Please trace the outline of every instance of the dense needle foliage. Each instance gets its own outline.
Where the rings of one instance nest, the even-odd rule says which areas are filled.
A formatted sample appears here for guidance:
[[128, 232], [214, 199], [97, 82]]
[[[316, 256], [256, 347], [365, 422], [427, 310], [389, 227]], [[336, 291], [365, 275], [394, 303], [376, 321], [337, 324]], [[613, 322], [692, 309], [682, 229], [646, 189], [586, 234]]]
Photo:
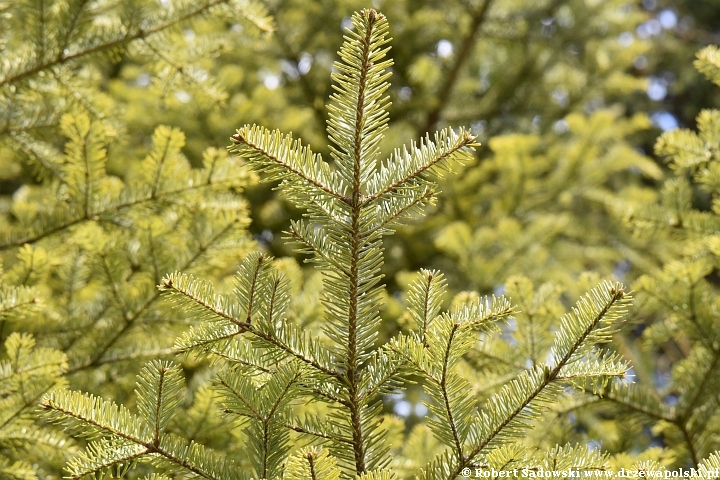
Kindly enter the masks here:
[[[384, 14], [365, 8], [346, 19], [344, 42], [332, 67], [332, 93], [326, 109], [321, 107], [328, 85], [303, 49], [337, 39], [309, 28], [339, 15], [336, 9], [268, 3], [279, 27], [272, 40], [255, 35], [275, 28], [263, 6], [253, 2], [20, 2], [0, 7], [5, 34], [0, 80], [2, 179], [14, 195], [2, 203], [0, 275], [0, 476], [10, 478], [273, 478], [454, 479], [471, 470], [598, 472], [692, 468], [697, 479], [720, 466], [718, 281], [719, 112], [703, 110], [696, 129], [667, 132], [656, 142], [656, 155], [667, 158], [672, 178], [655, 188], [666, 175], [664, 167], [632, 147], [651, 125], [643, 113], [629, 115], [621, 106], [644, 82], [625, 71], [649, 44], [619, 45], [616, 36], [642, 16], [623, 2], [485, 2], [449, 6], [461, 29], [439, 28], [437, 6], [387, 5], [402, 20], [393, 44], [401, 57], [395, 66], [389, 56], [390, 27]], [[219, 146], [234, 119], [291, 127], [316, 149], [284, 132], [247, 123], [235, 132], [228, 154]], [[720, 54], [713, 46], [699, 53], [696, 68], [720, 86]], [[285, 86], [250, 50], [282, 51]], [[430, 55], [423, 46], [439, 34], [453, 38], [455, 53]], [[574, 22], [584, 22], [584, 44], [557, 49], [577, 33]], [[312, 268], [270, 253], [290, 254], [290, 245]], [[510, 57], [509, 81], [492, 77]], [[133, 96], [160, 108], [155, 112], [139, 111]], [[627, 287], [609, 277], [633, 279], [634, 306]], [[306, 28], [282, 28], [302, 13]], [[279, 190], [279, 199], [257, 184], [260, 179]], [[152, 124], [159, 117], [188, 129]], [[468, 74], [482, 64], [479, 86]], [[391, 100], [401, 121], [390, 124]], [[493, 40], [503, 48], [473, 47]], [[327, 124], [327, 143], [316, 128]], [[425, 40], [417, 31], [431, 24]], [[255, 238], [247, 233], [253, 215]], [[389, 86], [393, 73], [402, 87]]]

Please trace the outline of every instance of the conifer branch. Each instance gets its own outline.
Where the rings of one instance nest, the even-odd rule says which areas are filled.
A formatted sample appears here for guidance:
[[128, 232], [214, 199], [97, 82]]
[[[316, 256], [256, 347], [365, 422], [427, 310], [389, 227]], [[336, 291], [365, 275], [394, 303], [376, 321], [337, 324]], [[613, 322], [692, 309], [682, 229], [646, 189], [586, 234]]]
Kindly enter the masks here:
[[[150, 449], [144, 448], [140, 445], [130, 443], [122, 446], [125, 447], [122, 452], [118, 452], [119, 448], [116, 444], [114, 449], [106, 449], [110, 442], [104, 441], [100, 441], [89, 444], [88, 449], [93, 458], [82, 458], [87, 456], [82, 455], [69, 462], [67, 469], [71, 472], [71, 476], [65, 477], [71, 480], [80, 480], [89, 476], [96, 476], [105, 470], [111, 468], [116, 465], [128, 465], [133, 463], [137, 460], [151, 453]], [[89, 461], [88, 464], [80, 463], [83, 461]]]
[[[101, 349], [93, 355], [92, 359], [88, 361], [70, 368], [69, 373], [71, 373], [96, 366], [100, 362], [108, 350], [120, 340], [128, 329], [160, 298], [161, 292], [158, 290], [150, 297], [134, 312], [125, 315], [123, 325], [106, 341]], [[218, 242], [237, 226], [232, 221], [212, 237], [207, 245], [201, 245], [197, 250], [180, 268], [183, 269], [188, 269], [208, 251], [214, 243]]]
[[231, 137], [234, 144], [229, 150], [245, 158], [255, 160], [259, 165], [261, 171], [266, 170], [282, 178], [290, 180], [297, 179], [306, 184], [309, 188], [318, 190], [348, 204], [348, 199], [341, 193], [330, 187], [330, 172], [325, 163], [307, 147], [303, 147], [299, 142], [293, 140], [290, 135], [284, 136], [278, 131], [271, 132], [261, 127], [253, 125], [244, 127]]
[[124, 300], [121, 294], [108, 264], [108, 259], [104, 254], [100, 253], [100, 262], [102, 269], [111, 288], [112, 293], [112, 297], [121, 313], [124, 318], [128, 318], [130, 315]]
[[[373, 356], [371, 361], [366, 365], [363, 374], [362, 383], [367, 385], [362, 388], [362, 393], [361, 400], [366, 401], [372, 399], [385, 392], [390, 392], [394, 389], [399, 388], [401, 376], [407, 361], [402, 357], [398, 358], [394, 358], [381, 349]], [[392, 352], [392, 349], [387, 350]]]
[[435, 384], [440, 384], [440, 377], [438, 372], [436, 372], [431, 359], [428, 358], [428, 351], [426, 346], [421, 342], [413, 338], [408, 337], [404, 335], [399, 335], [391, 341], [389, 347], [392, 351], [401, 356], [412, 366]]
[[466, 360], [478, 370], [480, 370], [482, 365], [488, 362], [494, 365], [504, 365], [512, 369], [523, 370], [527, 368], [526, 364], [517, 362], [512, 359], [500, 354], [495, 353], [490, 349], [484, 349], [473, 350], [466, 355]]
[[678, 429], [681, 433], [694, 467], [698, 466], [701, 459], [698, 453], [693, 437], [691, 420], [691, 416], [697, 412], [698, 403], [704, 395], [708, 395], [708, 390], [707, 386], [715, 377], [718, 365], [720, 362], [720, 350], [714, 350], [712, 353], [712, 359], [710, 363], [702, 366], [705, 370], [699, 383], [693, 386], [695, 391], [689, 400], [683, 402], [684, 411], [678, 411], [675, 418], [671, 421]]
[[263, 417], [262, 413], [243, 395], [239, 392], [226, 380], [222, 378], [219, 378], [218, 382], [238, 401], [250, 412], [248, 413], [244, 413], [227, 408], [223, 409], [225, 413], [233, 413], [240, 416], [244, 416], [256, 419], [262, 421]]
[[64, 29], [64, 34], [62, 40], [58, 45], [57, 51], [64, 52], [68, 46], [79, 20], [82, 15], [84, 8], [89, 2], [89, 0], [81, 0], [75, 4], [75, 8], [72, 12], [66, 27]]
[[454, 158], [468, 157], [467, 149], [476, 145], [476, 137], [462, 128], [458, 134], [449, 128], [435, 134], [434, 141], [428, 135], [422, 139], [417, 148], [413, 143], [410, 154], [405, 151], [401, 153], [399, 149], [394, 153], [395, 161], [400, 161], [400, 169], [391, 158], [383, 171], [373, 179], [372, 185], [379, 185], [376, 190], [361, 198], [361, 205], [364, 206], [376, 200], [399, 190], [414, 181], [422, 178], [427, 173], [437, 167], [442, 167], [444, 163]]
[[[607, 336], [612, 322], [625, 312], [629, 297], [620, 284], [613, 285], [605, 284], [588, 294], [587, 299], [581, 299], [572, 315], [580, 322], [570, 323], [570, 317], [564, 317], [564, 326], [580, 333], [574, 339], [561, 332], [556, 339], [556, 354], [560, 353], [553, 368], [545, 366], [528, 374], [527, 379], [533, 387], [524, 397], [515, 399], [501, 399], [497, 397], [497, 402], [511, 401], [516, 405], [507, 405], [504, 417], [489, 431], [481, 437], [466, 456], [462, 458], [446, 479], [452, 480], [459, 475], [464, 468], [515, 420], [535, 401], [543, 397], [544, 390], [557, 380], [562, 370], [581, 347], [588, 342], [598, 342], [598, 335]], [[585, 317], [596, 307], [597, 309], [590, 318]], [[492, 406], [499, 406], [496, 402], [492, 402]], [[594, 303], [603, 300], [602, 304]], [[579, 319], [584, 317], [584, 321]]]
[[275, 276], [272, 283], [271, 291], [269, 300], [267, 301], [266, 314], [266, 319], [269, 324], [274, 324], [277, 319], [282, 315], [282, 308], [280, 304], [280, 289], [282, 281], [280, 276]]
[[63, 75], [55, 72], [51, 72], [56, 81], [73, 97], [77, 100], [92, 117], [97, 120], [102, 120], [106, 118], [106, 115], [95, 107], [90, 100], [77, 89], [73, 87], [71, 83], [66, 80]]
[[101, 432], [119, 437], [134, 443], [143, 444], [147, 447], [152, 448], [147, 432], [147, 427], [141, 419], [131, 413], [124, 407], [91, 395], [86, 396], [78, 392], [54, 392], [41, 403], [41, 407], [47, 411], [53, 420], [58, 421], [65, 418], [79, 421], [79, 428], [85, 431]]
[[269, 433], [270, 422], [274, 420], [274, 417], [283, 402], [290, 389], [298, 379], [302, 372], [298, 369], [291, 377], [285, 380], [285, 384], [279, 392], [277, 392], [275, 400], [267, 412], [262, 420], [263, 424], [264, 440], [263, 438], [264, 450], [262, 476], [264, 478], [269, 478], [268, 465], [271, 461], [270, 457], [274, 454], [280, 453], [278, 452], [273, 452], [273, 447], [268, 439]]
[[[119, 464], [128, 457], [127, 447], [134, 444], [137, 456], [153, 455], [208, 480], [225, 480], [239, 478], [232, 465], [221, 460], [197, 443], [181, 441], [172, 434], [164, 433], [156, 440], [151, 428], [138, 417], [123, 407], [97, 397], [76, 392], [56, 391], [45, 398], [41, 404], [51, 422], [68, 424], [73, 430], [90, 437], [98, 435], [110, 436], [110, 440], [103, 440], [91, 442], [86, 453], [72, 461], [69, 466], [71, 472], [75, 472], [78, 478], [84, 477], [87, 473]], [[171, 401], [164, 413], [172, 415], [175, 408]], [[98, 460], [105, 457], [109, 462], [98, 469]], [[169, 417], [167, 417], [159, 422], [166, 423]]]
[[[34, 315], [35, 291], [0, 285], [0, 337], [7, 326], [41, 331], [43, 343], [69, 351], [74, 372], [101, 365], [114, 376], [120, 397], [136, 404], [134, 412], [97, 397], [61, 391], [67, 362], [61, 351], [40, 348], [31, 355], [10, 349], [13, 342], [28, 350], [29, 337], [9, 336], [8, 361], [0, 361], [0, 450], [23, 460], [0, 459], [0, 476], [46, 476], [45, 467], [57, 467], [28, 446], [66, 448], [27, 413], [40, 394], [48, 420], [65, 425], [69, 434], [87, 439], [86, 448], [67, 463], [69, 478], [129, 476], [166, 480], [173, 476], [225, 480], [249, 479], [390, 480], [395, 477], [452, 480], [465, 469], [543, 468], [605, 471], [632, 460], [588, 451], [586, 445], [548, 446], [586, 433], [558, 427], [526, 436], [527, 428], [578, 412], [577, 422], [590, 424], [605, 415], [600, 398], [628, 416], [616, 425], [623, 440], [655, 423], [668, 448], [660, 461], [633, 465], [658, 472], [663, 461], [697, 465], [704, 476], [720, 459], [711, 453], [720, 431], [717, 369], [720, 356], [715, 325], [717, 240], [720, 178], [720, 112], [704, 112], [698, 119], [698, 133], [666, 133], [658, 144], [679, 179], [668, 183], [660, 206], [641, 209], [635, 220], [671, 233], [651, 256], [660, 263], [678, 253], [683, 257], [659, 273], [649, 261], [618, 241], [597, 250], [598, 260], [607, 267], [621, 255], [638, 268], [654, 272], [638, 281], [650, 291], [640, 319], [653, 322], [642, 334], [647, 351], [625, 343], [616, 350], [672, 359], [672, 383], [659, 382], [649, 393], [623, 387], [629, 364], [602, 347], [615, 336], [629, 299], [620, 284], [601, 284], [556, 323], [565, 300], [557, 288], [510, 281], [504, 287], [526, 313], [515, 314], [508, 300], [460, 291], [447, 312], [440, 310], [450, 299], [440, 272], [421, 270], [403, 298], [386, 297], [382, 278], [399, 264], [384, 265], [383, 235], [432, 201], [436, 187], [429, 175], [450, 170], [452, 161], [468, 160], [475, 144], [470, 131], [446, 129], [396, 151], [384, 162], [379, 156], [388, 124], [389, 26], [374, 9], [354, 14], [334, 69], [327, 128], [332, 159], [324, 160], [291, 136], [248, 125], [238, 130], [229, 148], [273, 180], [306, 217], [290, 226], [288, 235], [321, 271], [317, 276], [288, 258], [275, 262], [261, 252], [245, 256], [227, 234], [241, 235], [243, 203], [232, 192], [204, 195], [202, 188], [229, 183], [232, 190], [247, 183], [216, 149], [205, 151], [202, 170], [194, 169], [181, 151], [184, 136], [178, 130], [161, 126], [132, 186], [107, 174], [104, 164], [114, 119], [91, 122], [88, 113], [69, 115], [65, 155], [30, 135], [46, 136], [35, 127], [57, 123], [53, 112], [76, 105], [101, 119], [110, 98], [84, 88], [105, 74], [72, 54], [109, 52], [122, 58], [126, 47], [137, 47], [139, 56], [159, 59], [166, 89], [182, 75], [195, 87], [203, 83], [191, 66], [179, 65], [170, 43], [181, 31], [147, 32], [200, 8], [234, 0], [178, 0], [170, 7], [126, 3], [99, 11], [87, 0], [70, 0], [69, 4], [27, 0], [19, 16], [0, 18], [0, 25], [21, 26], [27, 14], [28, 31], [6, 39], [19, 52], [0, 62], [10, 67], [0, 80], [9, 112], [0, 132], [29, 156], [42, 184], [22, 188], [7, 206], [0, 241], [12, 284], [36, 285], [45, 295], [42, 315]], [[549, 244], [567, 233], [573, 242], [603, 237], [604, 229], [585, 232], [552, 205], [568, 182], [587, 169], [582, 198], [620, 209], [614, 190], [626, 184], [608, 178], [633, 164], [615, 124], [594, 159], [593, 137], [618, 115], [595, 115], [586, 123], [581, 113], [567, 119], [571, 132], [550, 137], [572, 151], [569, 160], [553, 170], [554, 148], [546, 156], [508, 141], [511, 163], [493, 144], [496, 165], [475, 171], [467, 180], [510, 191], [520, 181], [520, 200], [506, 192], [493, 229], [455, 223], [444, 230], [443, 248], [465, 260], [485, 291], [507, 268], [540, 268], [533, 275], [570, 279], [559, 270], [541, 271], [546, 249], [553, 255], [566, 244]], [[491, 0], [460, 0], [473, 8], [469, 34], [461, 33], [427, 122], [441, 122], [482, 26], [497, 5]], [[128, 397], [125, 366], [110, 363], [176, 353], [197, 353], [201, 362], [191, 361], [197, 398], [187, 410], [177, 367], [153, 361], [139, 374], [135, 396]], [[520, 10], [497, 20], [499, 29], [516, 22], [525, 27], [551, 13], [542, 30], [568, 33], [571, 23], [596, 12], [577, 5], [555, 12], [563, 0], [549, 0], [548, 6], [531, 12], [532, 22]], [[533, 48], [517, 65], [520, 75], [491, 85], [501, 90], [480, 101], [486, 105], [503, 96], [514, 98], [523, 73], [536, 73], [576, 54], [562, 49], [536, 56]], [[417, 428], [404, 433], [401, 419], [386, 414], [388, 397], [422, 417], [414, 392], [401, 401], [397, 392], [421, 379], [429, 414]], [[212, 375], [223, 398], [220, 411], [239, 417], [238, 428], [215, 416], [206, 376]], [[122, 73], [128, 91], [146, 87], [144, 73], [133, 86], [131, 76], [150, 67], [144, 57], [139, 71], [115, 62], [111, 76]], [[699, 61], [711, 78], [720, 79], [720, 51], [710, 48]], [[173, 348], [165, 348], [163, 337], [144, 333], [185, 328]], [[241, 463], [223, 459], [194, 442], [206, 438], [229, 458], [242, 449]], [[615, 33], [598, 45], [598, 61], [618, 47]], [[194, 54], [216, 45], [202, 24]], [[395, 326], [383, 322], [404, 306], [399, 335], [385, 339]], [[163, 291], [179, 308], [177, 316], [156, 303]], [[504, 207], [518, 209], [529, 202], [536, 212], [516, 219]], [[187, 268], [215, 278], [202, 280], [190, 274], [161, 272]], [[74, 382], [103, 381], [85, 372], [68, 377]], [[638, 363], [641, 383], [653, 368], [643, 358]], [[127, 472], [142, 461], [159, 473]], [[696, 190], [713, 203], [696, 209]], [[24, 238], [48, 248], [27, 246], [11, 257]], [[233, 291], [226, 270], [239, 263]], [[621, 90], [639, 82], [620, 73]], [[577, 250], [559, 252], [573, 267]], [[8, 185], [13, 188], [24, 173], [10, 172]], [[626, 191], [642, 203], [646, 191]], [[458, 212], [471, 210], [469, 202], [457, 201]], [[588, 77], [587, 88], [607, 88]], [[187, 440], [166, 432], [170, 428], [185, 433]], [[413, 75], [431, 67], [419, 61]], [[533, 39], [536, 29], [513, 41]], [[641, 174], [653, 170], [639, 160]], [[692, 242], [672, 244], [675, 236]], [[234, 52], [245, 62], [248, 51]]]
[[[235, 364], [237, 364], [254, 369], [263, 373], [270, 374], [275, 373], [275, 370], [261, 365], [240, 359], [230, 355], [222, 350], [216, 349], [212, 349], [212, 354], [220, 358], [223, 358]], [[214, 343], [232, 338], [237, 335], [233, 333], [222, 337], [217, 340], [208, 340], [206, 344]], [[183, 353], [181, 349], [175, 353]], [[206, 345], [198, 344], [201, 347]]]
[[[26, 244], [32, 244], [73, 227], [91, 221], [96, 221], [103, 216], [119, 212], [123, 210], [141, 206], [173, 196], [207, 188], [213, 188], [224, 185], [244, 184], [248, 177], [245, 173], [236, 177], [228, 177], [217, 183], [208, 179], [207, 183], [192, 184], [158, 193], [154, 196], [149, 193], [138, 198], [121, 201], [104, 208], [94, 209], [91, 216], [84, 214], [77, 216], [72, 216], [72, 211], [64, 212], [56, 210], [54, 214], [62, 219], [59, 223], [44, 229], [42, 225], [37, 227], [38, 232], [27, 236], [0, 240], [0, 251]], [[64, 213], [71, 213], [70, 218], [64, 217]]]
[[[53, 174], [57, 178], [62, 181], [65, 175], [60, 164], [52, 161], [46, 153], [41, 150], [40, 145], [48, 149], [53, 148], [48, 145], [43, 144], [39, 144], [37, 140], [31, 138], [26, 132], [21, 129], [13, 129], [13, 132], [5, 131], [0, 132], [4, 134], [9, 134], [9, 138], [14, 142], [25, 152], [35, 160], [40, 166]], [[56, 158], [60, 156], [58, 152], [53, 152]], [[42, 125], [40, 128], [46, 127]]]
[[[201, 15], [216, 6], [228, 3], [232, 0], [211, 0], [177, 17], [146, 29], [138, 28], [133, 32], [128, 31], [122, 36], [106, 42], [91, 46], [72, 52], [66, 52], [64, 48], [58, 50], [56, 57], [38, 64], [28, 69], [0, 79], [0, 87], [18, 82], [53, 67], [85, 56], [112, 50], [130, 43], [136, 40], [143, 39], [159, 33], [199, 15]], [[68, 31], [67, 35], [68, 39], [72, 33]]]
[[[697, 59], [694, 62], [694, 66], [710, 80], [719, 86], [720, 86], [720, 50], [717, 45], [708, 45], [696, 54]], [[716, 40], [710, 43], [718, 43]]]
[[[189, 290], [186, 280], [179, 275], [172, 275], [163, 280], [162, 289], [173, 293], [188, 301], [192, 305], [197, 305], [207, 312], [230, 322], [238, 327], [238, 331], [232, 331], [222, 335], [212, 337], [200, 342], [194, 341], [192, 345], [194, 347], [211, 344], [221, 340], [227, 339], [243, 333], [248, 333], [264, 341], [287, 354], [308, 365], [320, 372], [334, 378], [339, 378], [339, 373], [325, 365], [316, 358], [310, 356], [299, 347], [283, 340], [283, 330], [267, 330], [258, 325], [250, 324], [248, 315], [245, 321], [237, 318], [224, 309], [218, 308], [218, 303], [214, 304], [202, 297], [194, 294]], [[254, 294], [246, 300], [250, 300], [248, 305], [255, 301]], [[180, 349], [184, 350], [189, 349], [181, 344]], [[301, 334], [296, 329], [293, 334]], [[319, 344], [312, 348], [321, 348]]]
[[351, 192], [352, 196], [351, 205], [351, 231], [350, 260], [348, 330], [348, 343], [346, 353], [346, 376], [351, 407], [350, 412], [350, 420], [353, 436], [353, 445], [356, 473], [360, 475], [366, 471], [365, 462], [365, 442], [360, 415], [360, 393], [358, 389], [358, 359], [357, 344], [359, 277], [360, 246], [359, 223], [361, 208], [359, 200], [363, 153], [363, 139], [361, 126], [365, 119], [364, 107], [366, 102], [365, 93], [368, 71], [371, 66], [370, 53], [374, 24], [376, 20], [376, 14], [374, 10], [362, 12], [364, 32], [360, 30], [359, 35], [365, 34], [365, 38], [359, 37], [362, 58], [357, 59], [359, 63], [359, 77], [356, 82], [358, 90], [356, 95], [354, 134], [352, 145], [352, 158], [353, 162]]
[[[427, 348], [429, 347], [426, 336], [428, 327], [432, 319], [430, 316], [431, 287], [433, 279], [433, 272], [427, 274], [427, 283], [423, 283], [422, 296], [422, 313], [420, 317], [421, 322], [419, 328], [422, 343]], [[436, 311], [434, 315], [438, 315]]]
[[388, 202], [389, 215], [380, 217], [380, 222], [376, 225], [376, 230], [383, 230], [396, 221], [406, 216], [433, 199], [435, 195], [435, 191], [431, 188], [427, 188], [418, 195], [412, 195], [406, 198], [403, 197], [399, 202], [395, 202], [395, 204]]
[[209, 89], [190, 71], [190, 67], [186, 67], [178, 63], [155, 46], [146, 38], [143, 38], [139, 40], [161, 60], [171, 67], [174, 72], [178, 72], [187, 83], [188, 85], [192, 85], [196, 88], [209, 96], [216, 105], [221, 106], [223, 105], [225, 99], [223, 94], [214, 93], [213, 89]]
[[40, 0], [38, 3], [39, 12], [37, 26], [38, 32], [36, 37], [37, 55], [40, 60], [44, 60], [46, 53], [46, 48], [47, 38], [45, 30], [46, 22], [45, 14], [46, 16], [45, 0]]
[[[32, 397], [26, 398], [24, 394], [21, 394], [22, 402], [11, 405], [16, 408], [14, 412], [4, 412], [0, 418], [2, 420], [0, 423], [0, 431], [6, 427], [15, 420], [19, 419], [23, 415], [27, 413], [29, 409], [36, 408], [42, 398], [52, 390], [58, 386], [54, 383], [50, 383], [45, 387], [37, 391]], [[7, 400], [7, 397], [2, 399]]]
[[292, 222], [290, 231], [288, 232], [290, 236], [308, 249], [308, 253], [312, 253], [334, 268], [341, 272], [349, 278], [351, 274], [337, 259], [339, 253], [335, 247], [328, 240], [326, 235], [321, 230], [319, 235], [314, 231], [312, 225], [307, 225], [303, 222]]
[[25, 287], [6, 287], [0, 291], [0, 320], [12, 317], [19, 313], [33, 309], [37, 307], [39, 303], [39, 299], [35, 297], [34, 292], [31, 288]]
[[328, 455], [328, 449], [316, 447], [306, 447], [290, 457], [287, 462], [282, 476], [282, 480], [293, 480], [297, 479], [310, 480], [340, 480], [340, 471], [336, 464], [336, 460], [332, 457]]
[[285, 427], [297, 432], [309, 435], [315, 437], [330, 440], [350, 446], [352, 449], [352, 439], [343, 437], [339, 432], [329, 432], [326, 424], [315, 418], [311, 421], [306, 420], [302, 425], [298, 420], [297, 423], [286, 423]]
[[706, 386], [715, 377], [720, 361], [720, 350], [715, 350], [713, 353], [711, 362], [703, 367], [705, 371], [702, 376], [702, 379], [700, 383], [694, 387], [695, 391], [692, 397], [688, 402], [684, 402], [684, 411], [679, 412], [677, 420], [685, 424], [688, 420], [690, 416], [694, 413], [698, 403], [703, 395], [707, 394]]
[[[633, 399], [627, 396], [622, 396], [617, 392], [610, 390], [605, 392], [604, 391], [602, 398], [626, 408], [646, 416], [671, 423], [675, 423], [675, 417], [662, 409], [655, 409], [651, 408], [646, 404], [633, 401]], [[657, 407], [662, 407], [658, 403]]]
[[282, 341], [275, 336], [262, 331], [255, 327], [251, 326], [248, 332], [271, 344], [300, 361], [312, 367], [320, 372], [333, 378], [339, 379], [340, 375], [337, 371], [327, 367], [315, 359], [308, 356], [304, 353], [294, 348], [290, 345]]
[[313, 387], [308, 390], [331, 403], [335, 403], [343, 406], [349, 409], [350, 405], [349, 401], [325, 390], [318, 388]]
[[258, 255], [255, 267], [252, 271], [249, 286], [249, 291], [247, 295], [247, 299], [246, 318], [245, 323], [250, 324], [252, 320], [252, 316], [255, 312], [254, 311], [255, 302], [259, 299], [256, 298], [255, 291], [258, 286], [258, 279], [265, 260], [265, 256], [261, 254]]
[[680, 429], [683, 436], [684, 441], [687, 447], [690, 454], [690, 459], [691, 457], [693, 467], [697, 467], [700, 461], [699, 456], [694, 444], [691, 434], [685, 426], [681, 426]]

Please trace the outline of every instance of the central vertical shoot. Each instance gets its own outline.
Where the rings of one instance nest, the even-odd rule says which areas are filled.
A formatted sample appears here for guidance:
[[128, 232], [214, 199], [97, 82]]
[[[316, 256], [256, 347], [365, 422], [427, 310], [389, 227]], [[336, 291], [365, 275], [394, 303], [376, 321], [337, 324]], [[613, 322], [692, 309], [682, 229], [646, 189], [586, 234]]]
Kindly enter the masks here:
[[[377, 335], [379, 317], [381, 266], [383, 261], [380, 232], [369, 227], [374, 214], [368, 206], [363, 204], [363, 187], [375, 172], [375, 167], [383, 132], [387, 127], [389, 98], [385, 95], [390, 74], [384, 71], [393, 63], [389, 60], [382, 61], [389, 49], [388, 26], [385, 17], [372, 10], [365, 10], [353, 16], [353, 29], [348, 31], [333, 73], [334, 89], [329, 106], [328, 134], [332, 143], [331, 150], [339, 176], [347, 187], [344, 210], [336, 220], [341, 225], [339, 243], [348, 247], [341, 260], [346, 266], [346, 284], [343, 293], [331, 287], [325, 299], [330, 318], [327, 334], [345, 349], [339, 353], [344, 360], [343, 367], [347, 388], [356, 472], [360, 474], [368, 469], [366, 462], [367, 448], [364, 429], [369, 414], [359, 387], [359, 375], [363, 364], [370, 354]], [[342, 304], [342, 311], [338, 311], [338, 299]]]

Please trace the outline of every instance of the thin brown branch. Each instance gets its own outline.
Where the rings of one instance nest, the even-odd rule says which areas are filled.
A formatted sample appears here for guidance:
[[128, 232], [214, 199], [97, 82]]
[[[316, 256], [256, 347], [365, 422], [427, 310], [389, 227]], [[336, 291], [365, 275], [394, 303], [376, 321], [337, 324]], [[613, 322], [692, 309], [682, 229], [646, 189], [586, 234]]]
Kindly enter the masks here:
[[473, 16], [469, 31], [463, 40], [456, 56], [455, 61], [450, 69], [440, 90], [437, 104], [428, 114], [423, 128], [421, 133], [425, 134], [433, 130], [440, 118], [443, 110], [447, 103], [454, 87], [459, 77], [459, 74], [463, 66], [468, 59], [475, 43], [475, 39], [482, 25], [486, 19], [488, 12], [493, 0], [486, 0], [483, 4]]

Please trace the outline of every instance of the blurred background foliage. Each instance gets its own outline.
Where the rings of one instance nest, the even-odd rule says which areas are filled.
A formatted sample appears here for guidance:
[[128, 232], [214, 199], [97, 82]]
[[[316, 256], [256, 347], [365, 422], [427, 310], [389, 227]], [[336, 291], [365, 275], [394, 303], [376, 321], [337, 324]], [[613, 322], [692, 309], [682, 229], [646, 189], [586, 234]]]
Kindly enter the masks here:
[[[666, 291], [683, 275], [664, 266], [685, 257], [685, 238], [641, 234], [626, 226], [630, 209], [641, 211], [671, 195], [660, 187], [672, 173], [652, 149], [658, 134], [679, 127], [694, 129], [700, 109], [720, 105], [720, 92], [691, 67], [696, 52], [707, 44], [720, 44], [720, 4], [713, 0], [317, 0], [180, 2], [174, 0], [108, 2], [0, 1], [0, 229], [4, 230], [0, 253], [8, 286], [37, 289], [47, 305], [0, 329], [0, 342], [5, 342], [14, 330], [38, 333], [38, 342], [69, 354], [70, 382], [74, 388], [94, 386], [121, 401], [130, 396], [139, 360], [168, 351], [180, 314], [154, 304], [156, 272], [182, 267], [208, 249], [207, 239], [227, 226], [251, 234], [219, 245], [197, 268], [223, 286], [242, 253], [259, 247], [278, 257], [296, 256], [281, 239], [290, 219], [300, 216], [271, 187], [245, 172], [241, 181], [191, 197], [158, 199], [148, 197], [149, 207], [125, 212], [110, 200], [104, 214], [76, 226], [38, 227], [36, 220], [68, 200], [57, 187], [57, 172], [63, 169], [69, 118], [95, 125], [96, 149], [102, 149], [103, 189], [120, 192], [139, 178], [150, 153], [165, 141], [180, 164], [175, 181], [218, 163], [238, 169], [222, 154], [234, 129], [251, 122], [293, 133], [329, 159], [325, 129], [332, 64], [352, 11], [373, 6], [389, 17], [392, 37], [391, 122], [381, 148], [385, 152], [443, 126], [469, 126], [483, 144], [473, 161], [443, 178], [438, 204], [386, 240], [386, 339], [402, 327], [403, 294], [412, 273], [421, 267], [442, 269], [453, 293], [476, 289], [481, 294], [539, 290], [550, 303], [542, 314], [554, 316], [588, 287], [590, 278], [615, 278], [632, 284], [642, 274], [639, 290], [653, 292], [649, 278], [660, 273]], [[650, 348], [639, 348], [646, 325], [666, 324], [659, 304], [640, 295], [638, 313], [616, 348], [636, 359], [654, 388], [670, 388], [673, 365], [692, 353], [686, 341], [655, 326]], [[619, 453], [684, 441], [646, 423], [602, 423], [610, 414], [601, 411], [560, 424]], [[413, 421], [426, 414], [416, 391], [388, 400], [388, 409]], [[308, 279], [306, 306], [298, 309], [298, 319], [316, 316], [316, 275], [286, 261], [292, 277]], [[122, 311], [123, 300], [95, 303], [99, 284], [111, 295], [115, 279], [133, 289], [128, 310]], [[113, 319], [107, 308], [131, 322], [104, 321], [87, 347], [77, 347], [84, 318]], [[140, 329], [136, 335], [158, 334], [147, 344], [135, 341], [127, 324], [143, 317], [168, 318], [158, 330]], [[154, 243], [142, 239], [154, 231], [167, 259], [154, 274], [142, 260]], [[89, 312], [69, 311], [68, 288], [74, 280]], [[717, 293], [717, 275], [706, 268], [697, 275], [705, 290]], [[112, 329], [126, 351], [92, 343]], [[711, 196], [691, 187], [692, 207], [708, 210]], [[193, 404], [195, 419], [212, 401], [204, 390]], [[91, 277], [98, 260], [110, 258], [105, 280]], [[197, 368], [200, 385], [205, 371], [188, 362], [188, 373]], [[635, 444], [622, 443], [633, 428]], [[558, 430], [556, 439], [577, 438]], [[155, 131], [162, 124], [180, 131]], [[101, 244], [93, 244], [99, 231], [105, 235]], [[223, 449], [217, 436], [207, 441]]]

